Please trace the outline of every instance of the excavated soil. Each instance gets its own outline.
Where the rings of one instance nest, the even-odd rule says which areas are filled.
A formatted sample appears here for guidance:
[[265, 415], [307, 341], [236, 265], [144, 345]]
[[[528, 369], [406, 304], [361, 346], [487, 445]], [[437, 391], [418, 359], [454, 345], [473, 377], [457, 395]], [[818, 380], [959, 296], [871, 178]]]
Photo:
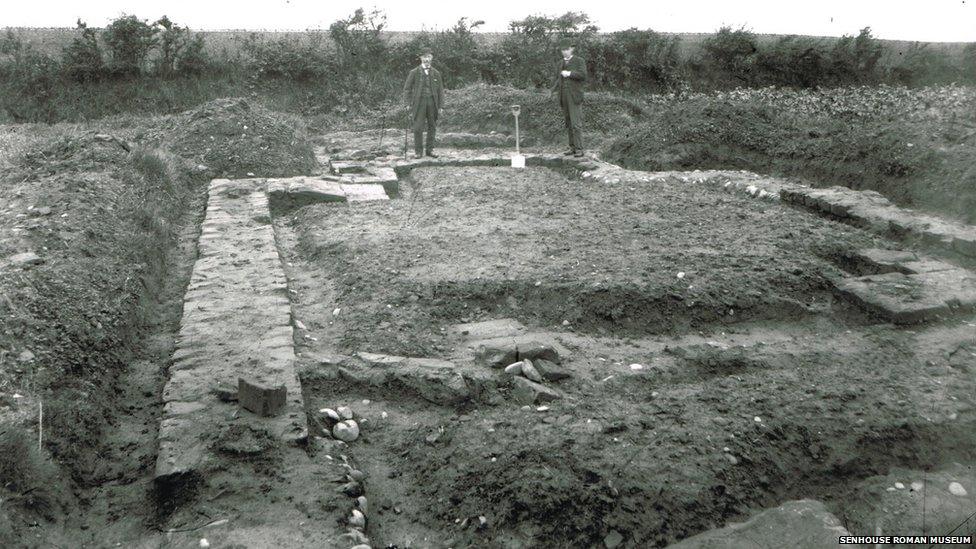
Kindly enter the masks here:
[[[403, 199], [388, 202], [309, 206], [275, 222], [306, 367], [302, 373], [309, 411], [348, 404], [362, 419], [363, 435], [347, 450], [365, 472], [370, 509], [367, 531], [374, 547], [592, 547], [621, 536], [623, 547], [662, 546], [790, 499], [817, 498], [860, 531], [857, 482], [897, 467], [928, 471], [971, 456], [976, 447], [972, 370], [976, 367], [973, 317], [910, 330], [879, 323], [832, 297], [824, 278], [841, 272], [829, 259], [845, 248], [891, 245], [861, 231], [798, 210], [671, 181], [640, 187], [585, 184], [546, 169], [420, 168], [402, 185]], [[501, 318], [514, 318], [539, 336], [553, 338], [569, 351], [562, 363], [571, 378], [551, 384], [565, 395], [541, 408], [515, 403], [503, 373], [471, 363], [452, 325]], [[331, 356], [359, 351], [447, 359], [497, 378], [497, 388], [459, 406], [439, 406], [393, 388], [356, 385], [336, 375]]]
[[626, 335], [687, 332], [754, 319], [795, 318], [830, 306], [825, 276], [840, 272], [821, 256], [834, 249], [881, 245], [868, 233], [785, 208], [674, 181], [639, 188], [612, 184], [588, 185], [546, 169], [425, 168], [414, 171], [401, 200], [344, 208], [317, 205], [296, 215], [299, 250], [336, 289], [335, 303], [343, 310], [328, 329], [338, 340], [338, 348], [421, 356], [438, 354], [444, 343], [440, 329], [451, 323], [510, 316], [537, 326], [560, 326], [567, 320], [573, 332]]

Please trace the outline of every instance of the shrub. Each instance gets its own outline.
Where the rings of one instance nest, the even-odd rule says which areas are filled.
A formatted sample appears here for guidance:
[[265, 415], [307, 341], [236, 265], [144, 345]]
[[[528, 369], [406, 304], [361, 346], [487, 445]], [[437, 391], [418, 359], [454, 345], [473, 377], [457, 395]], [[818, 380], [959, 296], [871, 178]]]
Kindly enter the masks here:
[[423, 32], [403, 44], [391, 46], [389, 53], [391, 70], [396, 75], [417, 64], [420, 53], [426, 49], [430, 49], [434, 56], [433, 65], [441, 70], [445, 85], [453, 88], [480, 81], [486, 73], [492, 73], [489, 58], [475, 39], [473, 30], [484, 23], [483, 21], [470, 22], [462, 17], [451, 29], [435, 33]]
[[205, 52], [205, 41], [203, 35], [198, 34], [194, 34], [187, 37], [186, 41], [177, 56], [176, 61], [176, 71], [182, 74], [189, 75], [199, 75], [212, 66]]
[[345, 71], [351, 71], [374, 70], [379, 66], [385, 65], [387, 49], [381, 37], [381, 33], [386, 25], [386, 16], [382, 11], [374, 10], [367, 13], [360, 7], [350, 17], [336, 21], [329, 27], [329, 33], [336, 46], [340, 63]]
[[249, 59], [248, 63], [252, 72], [261, 78], [284, 79], [305, 82], [336, 74], [338, 70], [337, 64], [331, 51], [322, 42], [320, 35], [310, 34], [303, 38], [286, 38], [266, 39], [253, 32], [244, 40], [242, 47]]
[[752, 81], [752, 69], [758, 48], [754, 34], [744, 28], [733, 30], [729, 27], [723, 26], [713, 35], [704, 40], [702, 44], [703, 56], [700, 63], [712, 79], [740, 86], [748, 86]]
[[928, 85], [940, 82], [957, 80], [960, 76], [959, 68], [951, 63], [947, 56], [931, 49], [929, 45], [915, 42], [901, 56], [901, 61], [890, 70], [891, 79], [898, 83], [906, 85]]
[[35, 49], [8, 30], [0, 42], [0, 105], [10, 118], [17, 122], [34, 121], [54, 122], [56, 118], [56, 93], [60, 84], [60, 64], [52, 57]]
[[132, 15], [123, 15], [110, 23], [102, 32], [102, 37], [108, 48], [111, 58], [110, 68], [113, 74], [120, 76], [131, 76], [141, 74], [144, 70], [150, 50], [157, 44], [157, 29], [147, 22]]
[[879, 77], [877, 65], [883, 53], [884, 48], [880, 41], [872, 37], [870, 27], [863, 28], [857, 37], [843, 36], [835, 42], [828, 55], [827, 75], [830, 82], [836, 84], [860, 84], [875, 83]]
[[664, 91], [676, 88], [680, 82], [678, 51], [679, 41], [678, 37], [667, 37], [650, 30], [630, 29], [623, 31], [612, 33], [603, 41], [591, 45], [591, 60], [600, 66], [600, 71], [595, 74], [595, 80], [607, 87], [649, 91]]
[[501, 42], [502, 69], [513, 85], [520, 86], [548, 87], [552, 84], [553, 70], [558, 57], [557, 45], [559, 40], [571, 38], [577, 42], [577, 50], [581, 56], [586, 57], [587, 47], [594, 39], [598, 29], [584, 12], [569, 12], [557, 17], [538, 15], [531, 16], [509, 23], [510, 32]]
[[820, 43], [812, 39], [795, 36], [788, 36], [777, 39], [773, 44], [764, 47], [757, 52], [754, 63], [753, 83], [768, 84], [797, 87], [815, 87], [820, 84], [824, 83], [827, 64], [824, 51]]
[[152, 25], [158, 30], [158, 55], [156, 59], [156, 73], [165, 76], [171, 76], [181, 73], [185, 74], [190, 73], [196, 74], [202, 71], [207, 65], [204, 48], [204, 41], [202, 36], [193, 34], [188, 27], [177, 25], [166, 16], [164, 16]]
[[79, 19], [77, 23], [77, 28], [80, 32], [63, 51], [62, 64], [66, 75], [73, 80], [80, 82], [87, 82], [101, 78], [104, 74], [105, 67], [96, 32]]

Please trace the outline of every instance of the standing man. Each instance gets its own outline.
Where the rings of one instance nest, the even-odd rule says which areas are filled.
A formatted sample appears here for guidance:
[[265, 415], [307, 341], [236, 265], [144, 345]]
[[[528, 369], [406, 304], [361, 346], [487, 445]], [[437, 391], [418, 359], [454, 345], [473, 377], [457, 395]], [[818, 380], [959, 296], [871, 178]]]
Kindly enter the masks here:
[[[415, 153], [417, 157], [423, 156], [425, 152], [427, 157], [438, 158], [433, 152], [437, 118], [443, 103], [443, 86], [440, 73], [431, 66], [433, 55], [428, 49], [420, 55], [421, 65], [411, 70], [407, 78], [404, 88], [405, 101], [410, 109], [410, 113], [414, 135]], [[426, 149], [424, 149], [423, 133], [425, 129], [427, 133], [426, 140]]]
[[552, 91], [557, 94], [564, 116], [569, 138], [569, 149], [564, 155], [580, 157], [584, 156], [582, 140], [582, 119], [583, 85], [587, 78], [586, 60], [574, 55], [575, 44], [571, 41], [563, 41], [560, 45], [562, 59], [556, 67], [556, 77]]

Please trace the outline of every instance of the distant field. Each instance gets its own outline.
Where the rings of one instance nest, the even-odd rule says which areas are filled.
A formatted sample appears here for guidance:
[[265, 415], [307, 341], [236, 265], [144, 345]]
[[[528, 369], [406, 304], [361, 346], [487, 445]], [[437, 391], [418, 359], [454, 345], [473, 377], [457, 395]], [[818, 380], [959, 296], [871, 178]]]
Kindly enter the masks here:
[[[199, 31], [205, 36], [209, 49], [214, 53], [233, 54], [243, 39], [250, 35], [261, 36], [269, 38], [294, 38], [313, 37], [318, 40], [329, 41], [327, 29], [312, 29], [304, 31], [232, 30], [212, 31]], [[8, 30], [49, 53], [58, 53], [78, 34], [74, 28], [10, 28], [3, 31]], [[680, 58], [686, 59], [694, 55], [699, 51], [701, 43], [713, 33], [661, 33], [680, 37]], [[881, 63], [885, 65], [890, 64], [913, 44], [920, 42], [897, 40], [880, 40], [887, 46]], [[960, 59], [967, 42], [927, 42], [927, 47], [934, 52], [941, 52], [953, 60]], [[420, 32], [386, 32], [385, 37], [392, 43], [404, 42]], [[487, 46], [500, 42], [506, 33], [476, 33], [477, 37]], [[785, 35], [767, 34], [757, 34], [758, 41], [772, 41]], [[814, 37], [829, 41], [836, 40], [831, 37]]]

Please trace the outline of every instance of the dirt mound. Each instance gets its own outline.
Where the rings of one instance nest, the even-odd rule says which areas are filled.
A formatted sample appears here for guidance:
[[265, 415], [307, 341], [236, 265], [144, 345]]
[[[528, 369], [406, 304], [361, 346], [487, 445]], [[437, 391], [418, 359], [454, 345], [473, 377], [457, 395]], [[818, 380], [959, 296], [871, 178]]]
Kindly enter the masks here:
[[[514, 134], [514, 119], [510, 110], [511, 105], [521, 105], [520, 130], [523, 138], [557, 141], [565, 137], [564, 123], [558, 100], [546, 90], [525, 90], [508, 86], [476, 84], [459, 89], [446, 91], [444, 108], [438, 122], [438, 130], [483, 134], [494, 132], [505, 134]], [[591, 92], [586, 95], [584, 106], [584, 134], [606, 136], [643, 120], [643, 107], [640, 102], [605, 92]], [[390, 127], [404, 127], [408, 112], [404, 107], [398, 106], [391, 109], [383, 109], [365, 116], [360, 121], [359, 125], [365, 128]]]
[[803, 177], [816, 186], [844, 185], [856, 189], [874, 189], [899, 205], [926, 209], [956, 216], [969, 223], [976, 221], [976, 195], [972, 192], [976, 175], [971, 159], [975, 143], [970, 122], [946, 123], [938, 119], [897, 117], [883, 113], [844, 119], [816, 113], [797, 114], [756, 101], [699, 97], [678, 104], [649, 106], [642, 121], [613, 141], [605, 150], [604, 159], [632, 169], [659, 170], [705, 169], [744, 169], [758, 172]]
[[172, 152], [206, 166], [211, 174], [226, 177], [271, 177], [309, 174], [317, 164], [303, 125], [297, 120], [250, 103], [242, 98], [227, 98], [213, 101], [169, 119], [163, 129], [165, 134], [164, 145]]

